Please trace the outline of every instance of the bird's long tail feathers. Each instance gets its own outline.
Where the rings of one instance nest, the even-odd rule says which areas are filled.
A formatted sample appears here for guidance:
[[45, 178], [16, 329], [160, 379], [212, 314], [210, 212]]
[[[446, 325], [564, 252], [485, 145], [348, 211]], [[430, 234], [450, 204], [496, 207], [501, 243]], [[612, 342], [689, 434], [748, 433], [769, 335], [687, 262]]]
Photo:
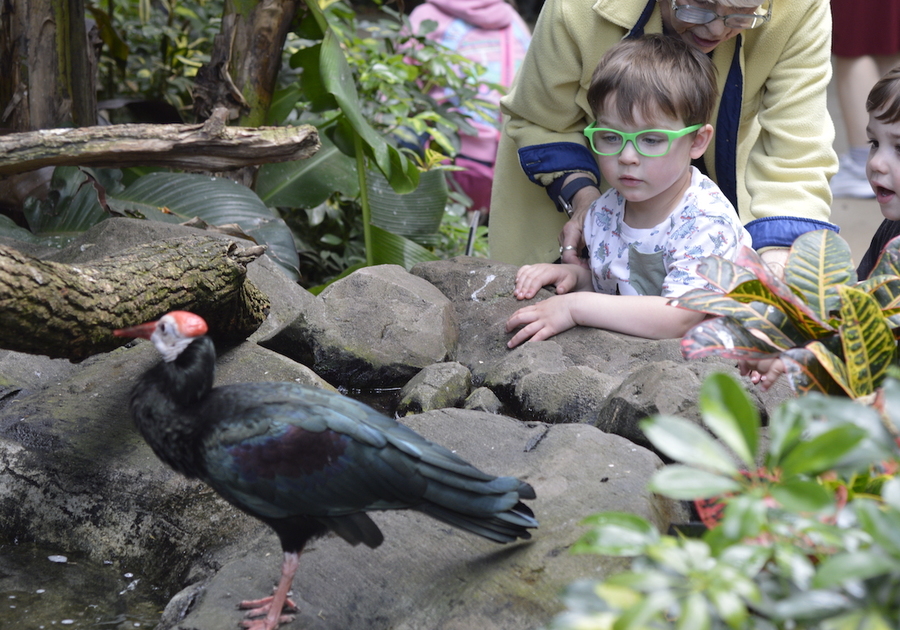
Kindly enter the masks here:
[[512, 508], [489, 517], [468, 515], [457, 512], [432, 503], [428, 503], [417, 506], [418, 510], [438, 520], [480, 536], [499, 543], [506, 543], [513, 542], [518, 539], [530, 539], [531, 535], [527, 528], [537, 528], [538, 524], [531, 509], [523, 503], [518, 502]]
[[437, 519], [475, 534], [502, 543], [512, 542], [519, 538], [528, 540], [531, 536], [527, 529], [539, 527], [533, 511], [520, 500], [535, 498], [535, 492], [529, 484], [512, 477], [498, 477], [486, 482], [422, 466], [420, 472], [430, 480], [424, 496], [426, 501], [418, 505], [417, 509]]

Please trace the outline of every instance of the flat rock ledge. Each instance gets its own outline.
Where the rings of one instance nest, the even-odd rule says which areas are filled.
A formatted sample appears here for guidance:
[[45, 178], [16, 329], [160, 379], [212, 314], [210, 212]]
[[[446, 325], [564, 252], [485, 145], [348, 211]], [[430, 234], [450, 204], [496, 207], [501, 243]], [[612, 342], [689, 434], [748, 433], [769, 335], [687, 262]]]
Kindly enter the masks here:
[[[313, 542], [303, 555], [293, 594], [302, 611], [288, 629], [540, 629], [561, 609], [560, 591], [577, 578], [606, 576], [625, 567], [622, 560], [570, 554], [570, 547], [586, 532], [580, 520], [593, 513], [611, 510], [640, 514], [663, 530], [690, 517], [684, 505], [647, 492], [646, 483], [663, 461], [647, 447], [637, 423], [649, 414], [666, 413], [697, 420], [696, 397], [704, 376], [715, 371], [736, 372], [735, 367], [716, 360], [684, 362], [677, 340], [651, 341], [589, 329], [573, 329], [550, 340], [508, 350], [504, 322], [521, 305], [512, 294], [516, 267], [482, 259], [462, 258], [418, 265], [409, 272], [395, 265], [362, 269], [314, 296], [295, 284], [264, 256], [250, 265], [247, 277], [273, 301], [267, 321], [244, 344], [220, 348], [217, 383], [287, 380], [364, 395], [392, 393], [388, 406], [409, 426], [491, 473], [518, 476], [534, 485], [538, 499], [530, 502], [541, 525], [530, 541], [503, 546], [460, 532], [412, 511], [374, 514], [386, 540], [377, 550], [352, 547], [332, 536]], [[237, 600], [267, 595], [277, 578], [281, 556], [276, 537], [268, 529], [228, 505], [200, 483], [184, 479], [161, 465], [131, 425], [126, 402], [133, 382], [158, 359], [150, 343], [138, 342], [78, 363], [0, 351], [0, 527], [8, 540], [34, 541], [133, 566], [170, 598], [157, 629], [214, 630], [239, 627]], [[102, 258], [139, 243], [180, 236], [193, 228], [110, 218], [52, 257], [74, 264]], [[762, 413], [788, 396], [784, 387], [754, 396]]]

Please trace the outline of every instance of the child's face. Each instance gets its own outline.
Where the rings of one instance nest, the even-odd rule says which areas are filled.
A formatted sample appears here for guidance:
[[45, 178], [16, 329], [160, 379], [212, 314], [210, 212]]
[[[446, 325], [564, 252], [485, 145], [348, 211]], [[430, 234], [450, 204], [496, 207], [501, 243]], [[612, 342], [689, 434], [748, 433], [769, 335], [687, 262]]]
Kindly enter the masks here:
[[[711, 135], [712, 128], [708, 125], [695, 134], [691, 134], [672, 140], [668, 153], [662, 156], [648, 157], [641, 155], [629, 140], [618, 155], [612, 156], [597, 155], [598, 165], [605, 180], [623, 195], [632, 211], [664, 209], [679, 199], [690, 183], [690, 165], [692, 158], [701, 156], [708, 142], [708, 137], [698, 152], [696, 146], [701, 133]], [[650, 129], [682, 130], [685, 126], [684, 121], [659, 114], [647, 119], [637, 111], [633, 112], [634, 123], [627, 123], [616, 112], [614, 97], [610, 97], [597, 121], [597, 127], [611, 128], [623, 132], [635, 132]]]
[[892, 221], [900, 221], [900, 200], [897, 193], [900, 188], [900, 122], [888, 123], [877, 120], [874, 116], [880, 112], [871, 112], [867, 129], [870, 146], [866, 169], [868, 179], [885, 218]]

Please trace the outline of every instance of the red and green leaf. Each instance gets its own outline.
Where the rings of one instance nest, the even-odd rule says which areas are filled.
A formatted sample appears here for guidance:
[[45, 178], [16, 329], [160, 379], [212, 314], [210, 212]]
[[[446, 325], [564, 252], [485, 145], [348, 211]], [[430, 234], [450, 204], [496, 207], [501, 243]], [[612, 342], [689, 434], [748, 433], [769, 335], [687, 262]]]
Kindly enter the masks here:
[[897, 344], [890, 326], [882, 315], [881, 308], [876, 300], [867, 293], [848, 286], [839, 286], [841, 301], [841, 318], [840, 333], [851, 396], [856, 397], [870, 394], [881, 384], [896, 354]]
[[900, 237], [895, 237], [884, 247], [875, 266], [871, 272], [869, 277], [874, 277], [878, 275], [900, 276]]
[[722, 294], [708, 290], [694, 289], [678, 298], [671, 300], [671, 305], [712, 315], [731, 317], [776, 347], [786, 349], [804, 343], [807, 339], [797, 331], [783, 313], [760, 302], [742, 303]]
[[835, 372], [839, 375], [846, 372], [841, 359], [832, 353], [820, 342], [816, 341], [804, 348], [794, 348], [782, 353], [781, 358], [785, 365], [785, 373], [788, 378], [795, 393], [799, 395], [815, 392], [831, 395], [850, 396], [849, 385], [845, 376], [840, 381], [835, 378]]
[[698, 266], [698, 274], [704, 278], [712, 285], [718, 288], [724, 293], [728, 293], [742, 283], [754, 279], [755, 275], [731, 261], [718, 256], [708, 256], [703, 259]]
[[781, 349], [754, 334], [752, 330], [733, 318], [727, 317], [719, 317], [713, 319], [705, 320], [687, 332], [681, 341], [682, 353], [687, 360], [711, 356], [717, 356], [728, 359], [757, 359], [770, 358], [779, 354]]
[[785, 282], [795, 291], [799, 292], [807, 304], [821, 321], [830, 319], [830, 314], [840, 308], [840, 299], [836, 287], [856, 283], [856, 274], [848, 244], [836, 232], [829, 230], [819, 230], [803, 234], [795, 240], [785, 269]]

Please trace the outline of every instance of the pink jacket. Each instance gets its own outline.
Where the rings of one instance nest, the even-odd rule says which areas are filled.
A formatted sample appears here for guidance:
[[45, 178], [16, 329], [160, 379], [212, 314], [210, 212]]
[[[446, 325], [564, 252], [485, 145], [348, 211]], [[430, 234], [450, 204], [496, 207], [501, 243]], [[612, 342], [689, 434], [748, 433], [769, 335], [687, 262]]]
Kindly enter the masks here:
[[[530, 43], [531, 35], [528, 26], [514, 8], [502, 0], [428, 0], [413, 10], [410, 17], [414, 31], [418, 32], [422, 21], [432, 20], [438, 23], [438, 27], [428, 37], [480, 64], [487, 69], [483, 80], [509, 87]], [[462, 137], [461, 155], [493, 165], [500, 135], [498, 128], [486, 123], [472, 122], [479, 131], [477, 137]], [[485, 87], [482, 97], [499, 104], [500, 94]], [[495, 111], [497, 126], [501, 123], [499, 109]]]

